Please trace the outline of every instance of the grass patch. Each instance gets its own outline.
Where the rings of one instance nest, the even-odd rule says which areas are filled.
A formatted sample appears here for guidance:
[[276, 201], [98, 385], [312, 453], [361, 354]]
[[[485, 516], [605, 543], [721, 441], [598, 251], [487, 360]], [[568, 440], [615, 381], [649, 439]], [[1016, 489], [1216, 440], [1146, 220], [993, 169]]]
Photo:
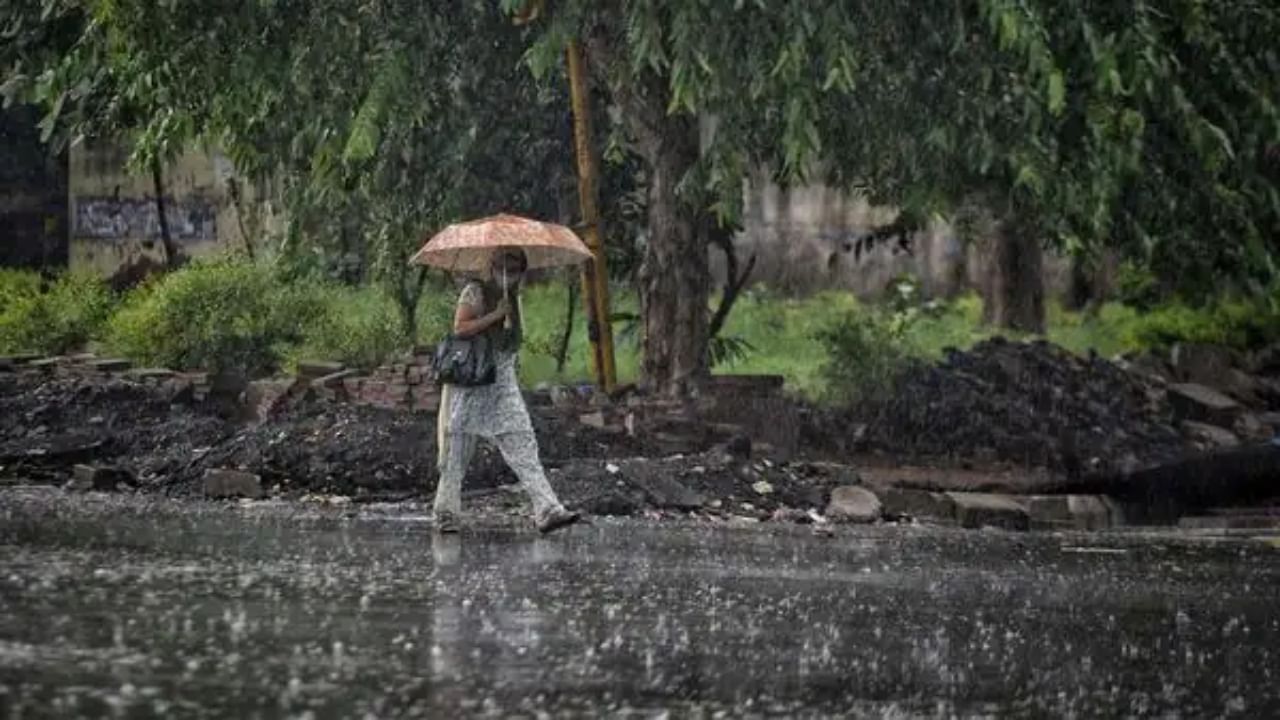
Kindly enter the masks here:
[[[569, 291], [567, 282], [561, 281], [531, 286], [522, 293], [525, 328], [525, 343], [521, 358], [521, 381], [527, 385], [590, 382], [593, 376], [590, 345], [586, 333], [585, 313], [579, 294], [574, 314], [574, 327], [563, 371], [557, 371], [555, 353], [563, 333]], [[622, 323], [614, 323], [615, 365], [619, 383], [632, 382], [638, 378], [640, 362], [638, 340], [626, 333]], [[639, 302], [634, 292], [614, 292], [611, 299], [613, 313], [638, 313]]]

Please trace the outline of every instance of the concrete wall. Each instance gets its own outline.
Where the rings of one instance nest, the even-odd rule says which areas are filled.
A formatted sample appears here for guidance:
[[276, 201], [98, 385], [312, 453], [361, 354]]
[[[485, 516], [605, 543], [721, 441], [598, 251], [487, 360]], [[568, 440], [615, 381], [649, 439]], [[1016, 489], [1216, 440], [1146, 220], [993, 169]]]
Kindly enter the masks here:
[[[744, 228], [737, 241], [741, 264], [754, 253], [758, 258], [753, 280], [790, 293], [804, 294], [829, 289], [844, 289], [863, 297], [878, 296], [894, 278], [907, 272], [919, 278], [926, 295], [946, 297], [974, 287], [980, 268], [974, 248], [967, 247], [948, 224], [937, 221], [914, 236], [910, 253], [902, 251], [895, 242], [883, 243], [868, 253], [857, 253], [857, 241], [895, 218], [895, 209], [871, 206], [866, 200], [819, 184], [783, 189], [760, 172], [754, 176], [745, 191]], [[1069, 278], [1069, 263], [1062, 258], [1046, 257], [1046, 281], [1050, 293], [1063, 293]], [[723, 264], [720, 253], [712, 249], [712, 264], [718, 278], [723, 278]]]
[[[69, 252], [71, 269], [89, 271], [120, 281], [136, 280], [150, 268], [162, 264], [164, 255], [153, 180], [150, 174], [131, 174], [126, 168], [127, 155], [122, 147], [113, 144], [81, 145], [74, 146], [70, 154], [68, 202], [71, 227]], [[230, 162], [220, 154], [193, 148], [168, 165], [163, 174], [166, 215], [175, 248], [184, 258], [194, 258], [223, 250], [244, 248], [243, 220], [247, 234], [254, 236], [258, 226], [252, 217], [239, 217], [228, 183], [237, 180]], [[242, 206], [249, 215], [262, 191], [242, 182]]]

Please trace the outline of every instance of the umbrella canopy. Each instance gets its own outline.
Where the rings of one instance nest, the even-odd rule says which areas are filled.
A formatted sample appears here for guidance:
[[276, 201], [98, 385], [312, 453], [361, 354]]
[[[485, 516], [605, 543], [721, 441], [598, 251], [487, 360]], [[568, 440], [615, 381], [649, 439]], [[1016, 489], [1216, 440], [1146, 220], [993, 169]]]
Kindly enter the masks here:
[[573, 231], [562, 225], [547, 223], [508, 214], [500, 214], [486, 218], [450, 225], [433, 237], [410, 259], [411, 263], [438, 267], [452, 272], [471, 273], [487, 273], [494, 251], [504, 248], [518, 248], [526, 254], [530, 268], [544, 268], [578, 264], [592, 258], [592, 253]]

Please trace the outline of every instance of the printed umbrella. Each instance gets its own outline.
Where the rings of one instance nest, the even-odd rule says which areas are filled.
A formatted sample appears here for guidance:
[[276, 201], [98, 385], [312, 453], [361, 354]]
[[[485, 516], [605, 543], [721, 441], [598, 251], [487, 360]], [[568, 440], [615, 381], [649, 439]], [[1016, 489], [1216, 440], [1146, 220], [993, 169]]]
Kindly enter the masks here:
[[500, 214], [491, 217], [450, 225], [433, 237], [410, 259], [410, 263], [426, 265], [460, 273], [483, 273], [487, 271], [494, 251], [503, 248], [517, 248], [524, 251], [531, 269], [575, 265], [592, 258], [591, 252], [572, 230], [564, 226], [507, 214]]

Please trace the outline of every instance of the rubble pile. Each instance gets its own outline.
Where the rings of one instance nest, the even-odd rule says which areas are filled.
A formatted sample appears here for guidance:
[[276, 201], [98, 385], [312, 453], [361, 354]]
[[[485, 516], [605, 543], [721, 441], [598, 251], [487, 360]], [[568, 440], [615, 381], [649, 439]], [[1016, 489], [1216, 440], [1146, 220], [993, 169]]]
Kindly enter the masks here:
[[1052, 468], [1068, 474], [1145, 466], [1175, 459], [1192, 448], [1180, 432], [1163, 386], [1104, 359], [1080, 357], [1048, 343], [1017, 343], [996, 339], [981, 343], [967, 352], [953, 351], [939, 364], [912, 368], [899, 377], [891, 398], [869, 418], [864, 442], [876, 450], [903, 455], [1009, 463]]

